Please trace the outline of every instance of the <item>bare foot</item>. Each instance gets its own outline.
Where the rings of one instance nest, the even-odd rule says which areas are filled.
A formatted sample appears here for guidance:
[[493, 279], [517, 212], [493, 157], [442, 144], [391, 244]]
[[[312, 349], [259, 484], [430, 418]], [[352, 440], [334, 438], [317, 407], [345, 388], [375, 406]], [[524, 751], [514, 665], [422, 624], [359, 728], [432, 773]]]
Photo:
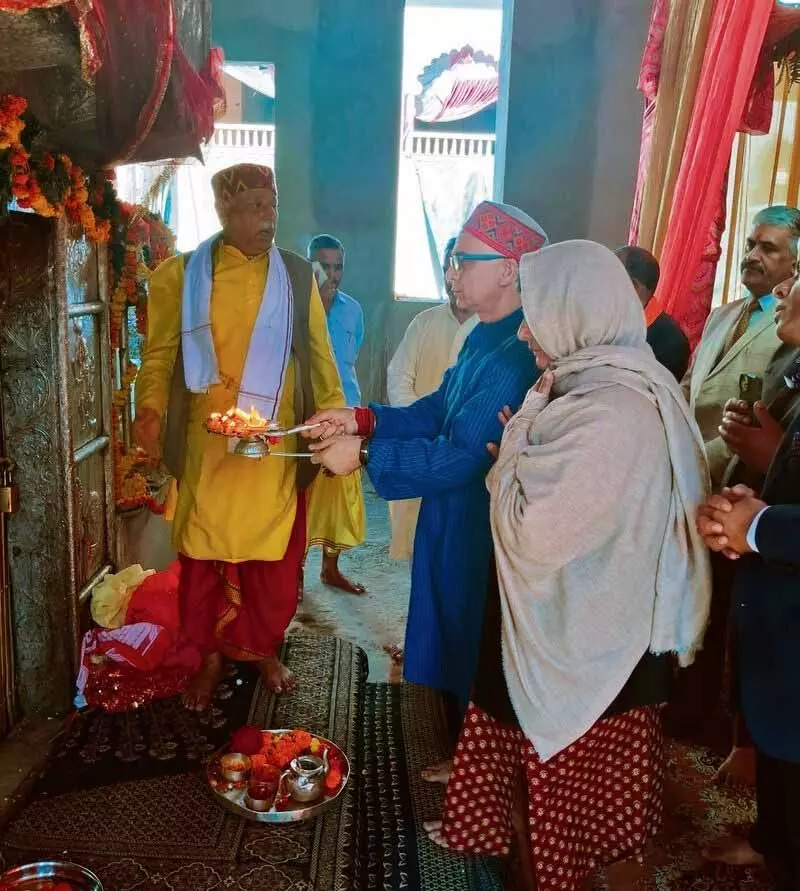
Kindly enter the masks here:
[[746, 787], [754, 787], [756, 780], [756, 754], [755, 749], [748, 747], [737, 747], [733, 748], [730, 754], [714, 776], [713, 782], [737, 788]]
[[759, 866], [764, 864], [764, 858], [756, 851], [752, 847], [746, 838], [735, 836], [729, 836], [714, 842], [702, 850], [702, 854], [705, 859], [714, 862], [720, 862], [735, 866]]
[[385, 645], [382, 650], [388, 654], [395, 665], [400, 665], [403, 663], [404, 653], [403, 648], [397, 645]]
[[204, 658], [200, 669], [189, 681], [182, 698], [183, 704], [187, 709], [199, 712], [205, 711], [210, 707], [217, 689], [222, 679], [225, 665], [222, 653], [211, 653]]
[[297, 688], [297, 677], [274, 656], [265, 659], [257, 664], [264, 684], [274, 693], [293, 693]]
[[446, 785], [449, 781], [453, 772], [453, 759], [448, 759], [433, 765], [427, 768], [422, 771], [422, 778], [426, 781], [432, 783], [437, 783]]
[[449, 849], [449, 846], [442, 833], [442, 820], [423, 823], [423, 827], [430, 840], [442, 848]]
[[348, 593], [361, 595], [366, 593], [366, 588], [362, 585], [352, 581], [343, 575], [338, 566], [338, 553], [331, 556], [323, 553], [322, 567], [320, 578], [323, 583], [332, 587], [338, 588]]

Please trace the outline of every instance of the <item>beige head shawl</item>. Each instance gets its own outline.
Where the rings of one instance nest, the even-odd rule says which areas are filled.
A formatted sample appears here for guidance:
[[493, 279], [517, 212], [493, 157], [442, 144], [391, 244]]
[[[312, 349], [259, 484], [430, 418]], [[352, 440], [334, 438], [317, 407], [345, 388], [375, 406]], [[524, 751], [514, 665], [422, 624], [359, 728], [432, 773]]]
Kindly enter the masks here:
[[675, 380], [655, 359], [647, 343], [643, 312], [623, 265], [609, 250], [592, 242], [572, 240], [523, 256], [520, 267], [524, 316], [541, 348], [554, 360], [555, 398], [547, 405], [532, 391], [504, 435], [500, 457], [488, 480], [492, 499], [492, 523], [503, 604], [504, 665], [512, 701], [522, 726], [543, 759], [551, 756], [586, 732], [613, 701], [644, 652], [675, 652], [684, 664], [690, 663], [703, 638], [710, 602], [709, 556], [695, 528], [694, 513], [709, 491], [702, 439]]

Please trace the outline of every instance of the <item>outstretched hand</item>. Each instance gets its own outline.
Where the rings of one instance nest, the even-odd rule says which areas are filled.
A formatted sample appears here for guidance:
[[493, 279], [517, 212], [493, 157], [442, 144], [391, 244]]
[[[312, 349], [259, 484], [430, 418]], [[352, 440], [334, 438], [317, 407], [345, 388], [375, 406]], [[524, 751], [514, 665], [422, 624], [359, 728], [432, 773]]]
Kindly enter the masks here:
[[347, 475], [359, 469], [361, 465], [360, 456], [362, 441], [361, 437], [350, 435], [342, 435], [313, 443], [308, 447], [312, 453], [311, 462], [322, 466], [329, 474], [338, 476]]
[[358, 426], [355, 419], [355, 411], [351, 407], [320, 410], [305, 422], [310, 425], [318, 425], [309, 430], [304, 430], [301, 435], [305, 438], [324, 440], [337, 435], [355, 435], [358, 431]]

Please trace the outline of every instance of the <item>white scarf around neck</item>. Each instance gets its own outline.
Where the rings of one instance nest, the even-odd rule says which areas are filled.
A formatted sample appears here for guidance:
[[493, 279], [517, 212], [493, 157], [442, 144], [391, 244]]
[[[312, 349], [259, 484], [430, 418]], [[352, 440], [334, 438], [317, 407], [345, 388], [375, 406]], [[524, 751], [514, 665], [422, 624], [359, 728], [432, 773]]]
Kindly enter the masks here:
[[[283, 391], [292, 342], [294, 311], [294, 297], [287, 269], [278, 249], [274, 245], [269, 252], [269, 269], [261, 303], [251, 337], [237, 399], [237, 407], [249, 412], [254, 407], [263, 418], [275, 421]], [[220, 235], [216, 235], [201, 244], [193, 253], [185, 269], [182, 296], [182, 325], [181, 336], [186, 389], [193, 393], [207, 393], [210, 386], [220, 383], [220, 377], [211, 324], [211, 296], [213, 285], [213, 254]]]

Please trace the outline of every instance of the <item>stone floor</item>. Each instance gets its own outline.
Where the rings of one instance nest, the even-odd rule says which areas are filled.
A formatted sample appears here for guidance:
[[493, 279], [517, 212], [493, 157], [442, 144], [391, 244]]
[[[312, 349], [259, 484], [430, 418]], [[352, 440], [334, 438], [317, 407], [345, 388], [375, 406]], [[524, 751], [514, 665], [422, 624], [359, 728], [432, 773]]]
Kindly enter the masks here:
[[370, 681], [383, 682], [400, 679], [400, 671], [383, 650], [384, 646], [403, 644], [410, 586], [410, 568], [408, 563], [390, 559], [388, 552], [390, 530], [387, 505], [369, 486], [365, 491], [367, 519], [367, 539], [361, 547], [342, 554], [339, 564], [344, 574], [366, 586], [368, 594], [361, 596], [350, 595], [323, 585], [319, 579], [321, 549], [315, 548], [309, 554], [305, 571], [306, 593], [292, 627], [324, 635], [334, 635], [355, 643], [367, 652], [370, 665]]

